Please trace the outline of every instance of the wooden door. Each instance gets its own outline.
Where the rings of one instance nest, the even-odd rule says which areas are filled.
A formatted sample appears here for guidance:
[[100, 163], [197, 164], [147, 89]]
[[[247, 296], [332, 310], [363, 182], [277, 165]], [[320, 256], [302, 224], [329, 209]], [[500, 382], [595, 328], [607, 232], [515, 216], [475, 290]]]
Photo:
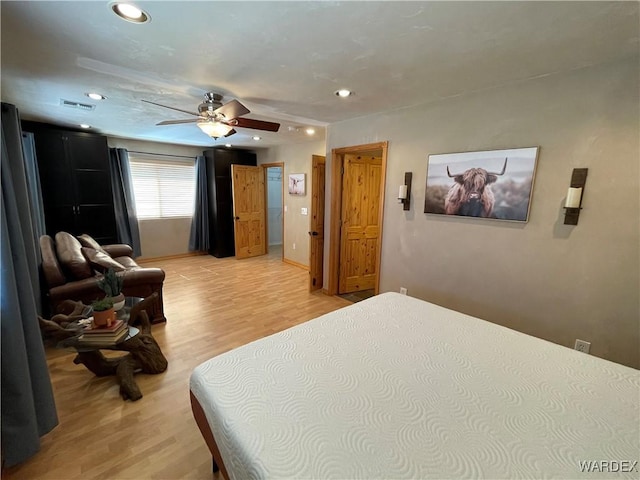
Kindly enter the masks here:
[[342, 213], [339, 285], [339, 294], [376, 288], [377, 250], [380, 237], [379, 218], [381, 178], [382, 172], [382, 156], [344, 154], [344, 170], [342, 192]]
[[265, 189], [264, 174], [261, 167], [235, 165], [231, 165], [232, 179], [233, 212], [235, 224], [234, 232], [235, 236], [235, 254], [237, 259], [245, 258], [262, 255], [266, 253], [265, 217], [266, 213], [265, 203]]
[[324, 214], [325, 192], [325, 156], [312, 155], [312, 172], [311, 187], [312, 195], [311, 202], [310, 245], [310, 259], [309, 263], [310, 267], [309, 273], [310, 275], [309, 290], [314, 291], [323, 287], [323, 259], [324, 237]]

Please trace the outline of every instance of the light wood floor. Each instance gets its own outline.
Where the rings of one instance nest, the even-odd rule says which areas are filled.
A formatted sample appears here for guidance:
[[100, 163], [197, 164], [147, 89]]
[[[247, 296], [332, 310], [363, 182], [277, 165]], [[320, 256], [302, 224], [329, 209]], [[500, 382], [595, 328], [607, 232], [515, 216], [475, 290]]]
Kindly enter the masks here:
[[164, 296], [167, 323], [153, 326], [153, 333], [169, 362], [168, 371], [159, 375], [137, 375], [136, 379], [144, 395], [138, 402], [122, 401], [114, 377], [97, 378], [81, 365], [73, 365], [74, 353], [48, 348], [47, 353], [60, 424], [42, 439], [42, 450], [32, 459], [3, 473], [4, 479], [212, 479], [210, 454], [192, 417], [189, 401], [189, 377], [194, 367], [213, 356], [350, 304], [344, 299], [308, 292], [308, 273], [302, 269], [282, 262], [277, 250], [266, 256], [246, 260], [218, 259], [209, 255], [151, 262], [144, 265], [162, 267], [166, 273]]

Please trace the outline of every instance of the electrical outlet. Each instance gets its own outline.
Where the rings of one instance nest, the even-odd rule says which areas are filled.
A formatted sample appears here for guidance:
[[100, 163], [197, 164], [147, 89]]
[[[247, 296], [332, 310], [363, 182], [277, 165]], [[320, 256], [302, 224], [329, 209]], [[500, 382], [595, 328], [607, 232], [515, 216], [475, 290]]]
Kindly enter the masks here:
[[586, 353], [588, 354], [590, 349], [590, 342], [588, 342], [581, 340], [577, 339], [575, 343], [574, 349], [581, 352]]
[[407, 288], [403, 287], [400, 287], [400, 294], [405, 295], [407, 295]]

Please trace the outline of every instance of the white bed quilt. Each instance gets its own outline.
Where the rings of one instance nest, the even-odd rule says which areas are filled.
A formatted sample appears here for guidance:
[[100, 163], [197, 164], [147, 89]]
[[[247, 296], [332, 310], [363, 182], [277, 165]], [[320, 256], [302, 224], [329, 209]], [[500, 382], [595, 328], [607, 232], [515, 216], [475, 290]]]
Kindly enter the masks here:
[[640, 459], [640, 372], [407, 296], [387, 293], [331, 313], [218, 356], [196, 367], [189, 386], [204, 410], [231, 478], [363, 479], [438, 478], [638, 478], [638, 471], [593, 474], [581, 471], [580, 461], [634, 462]]

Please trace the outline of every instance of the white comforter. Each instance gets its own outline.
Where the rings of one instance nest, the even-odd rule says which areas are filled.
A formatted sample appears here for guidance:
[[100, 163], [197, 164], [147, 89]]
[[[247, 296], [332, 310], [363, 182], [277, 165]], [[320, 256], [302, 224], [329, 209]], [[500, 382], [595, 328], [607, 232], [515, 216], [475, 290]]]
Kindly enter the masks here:
[[[356, 304], [210, 359], [196, 368], [191, 377], [191, 390], [202, 405], [231, 478], [638, 478], [638, 469], [632, 462], [640, 460], [640, 372], [416, 299], [390, 292]], [[618, 468], [631, 470], [614, 474], [581, 472], [581, 461], [618, 461]], [[598, 465], [596, 469], [616, 469], [616, 463]]]

